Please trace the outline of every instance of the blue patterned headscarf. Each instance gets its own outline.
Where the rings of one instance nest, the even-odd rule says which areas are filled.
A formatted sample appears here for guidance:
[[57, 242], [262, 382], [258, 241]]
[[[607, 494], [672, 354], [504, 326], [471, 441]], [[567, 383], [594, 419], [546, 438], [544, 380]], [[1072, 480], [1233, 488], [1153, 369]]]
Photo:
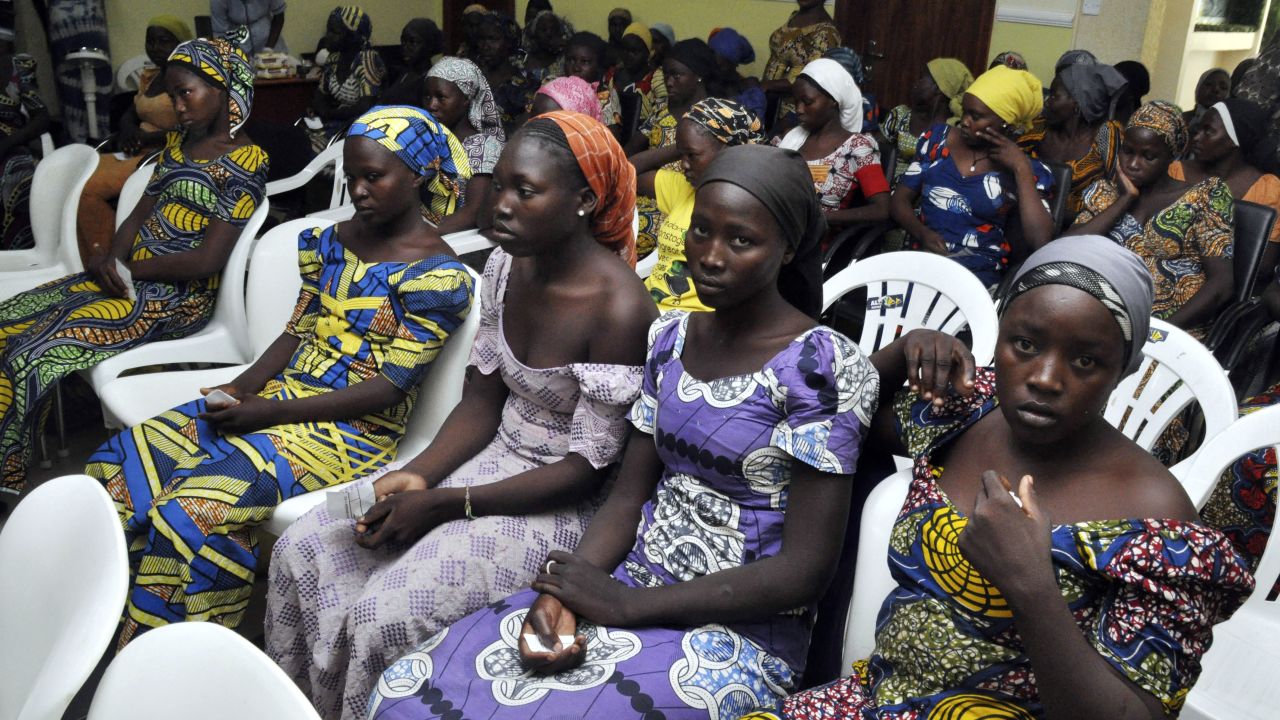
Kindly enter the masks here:
[[239, 26], [222, 38], [199, 38], [179, 44], [168, 58], [170, 64], [180, 66], [192, 72], [208, 84], [227, 92], [230, 133], [233, 137], [250, 115], [254, 94], [254, 73], [251, 63], [239, 46], [248, 34], [247, 28]]
[[354, 122], [348, 131], [347, 137], [367, 137], [394, 154], [415, 173], [426, 178], [425, 187], [431, 197], [424, 205], [424, 217], [436, 225], [444, 217], [455, 211], [463, 183], [472, 176], [465, 149], [451, 132], [424, 110], [411, 106], [385, 105], [373, 107]]

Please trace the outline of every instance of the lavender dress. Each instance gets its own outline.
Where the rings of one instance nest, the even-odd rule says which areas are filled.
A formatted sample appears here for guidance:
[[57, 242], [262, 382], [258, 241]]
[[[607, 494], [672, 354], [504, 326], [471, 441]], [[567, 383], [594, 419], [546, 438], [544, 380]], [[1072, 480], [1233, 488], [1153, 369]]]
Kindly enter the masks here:
[[[325, 718], [361, 717], [378, 674], [395, 659], [451, 623], [529, 584], [550, 550], [573, 550], [601, 501], [602, 494], [558, 511], [526, 516], [494, 516], [444, 523], [409, 548], [364, 549], [354, 543], [353, 521], [333, 519], [322, 506], [301, 517], [276, 543], [271, 564], [265, 650], [298, 684]], [[578, 453], [598, 469], [618, 459], [628, 433], [627, 410], [640, 391], [641, 367], [578, 363], [549, 369], [528, 368], [513, 356], [502, 335], [502, 305], [511, 258], [499, 248], [490, 255], [483, 276], [480, 325], [469, 364], [486, 375], [499, 370], [509, 392], [497, 435], [487, 447], [443, 481], [441, 488], [493, 483]]]
[[[688, 313], [673, 310], [652, 325], [643, 389], [630, 414], [633, 425], [654, 437], [666, 470], [642, 513], [634, 546], [612, 576], [629, 587], [661, 587], [747, 564], [780, 552], [791, 470], [798, 461], [826, 473], [851, 475], [878, 396], [878, 375], [854, 343], [828, 328], [817, 327], [801, 335], [757, 372], [702, 383], [684, 371], [681, 359]], [[548, 676], [529, 673], [520, 666], [517, 645], [523, 619], [536, 594], [527, 590], [493, 604], [449, 626], [385, 670], [370, 700], [369, 716], [381, 720], [428, 718], [735, 718], [758, 707], [769, 706], [793, 689], [802, 670], [811, 628], [812, 608], [802, 608], [749, 622], [685, 627], [613, 628], [579, 622], [588, 642], [587, 661], [576, 669]]]

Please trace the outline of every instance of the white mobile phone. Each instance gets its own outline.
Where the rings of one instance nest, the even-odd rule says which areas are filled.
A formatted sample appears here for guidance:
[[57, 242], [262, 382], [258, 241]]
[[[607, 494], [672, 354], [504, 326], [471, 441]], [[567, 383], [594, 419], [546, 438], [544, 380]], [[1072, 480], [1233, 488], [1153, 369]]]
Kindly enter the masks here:
[[[552, 648], [547, 648], [536, 634], [526, 633], [523, 636], [527, 646], [531, 652], [540, 653], [549, 653], [554, 652]], [[559, 641], [563, 649], [575, 642], [575, 637], [570, 635], [559, 635]]]
[[231, 407], [241, 402], [220, 389], [214, 389], [205, 397], [207, 409], [218, 410]]

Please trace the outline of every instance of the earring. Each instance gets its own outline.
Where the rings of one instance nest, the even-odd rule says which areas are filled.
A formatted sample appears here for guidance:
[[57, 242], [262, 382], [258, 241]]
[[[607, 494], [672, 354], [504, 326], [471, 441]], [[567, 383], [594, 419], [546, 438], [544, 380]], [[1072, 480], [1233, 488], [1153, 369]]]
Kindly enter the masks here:
[[577, 210], [577, 215], [580, 217], [585, 217], [586, 214], [584, 210], [580, 208], [580, 209]]

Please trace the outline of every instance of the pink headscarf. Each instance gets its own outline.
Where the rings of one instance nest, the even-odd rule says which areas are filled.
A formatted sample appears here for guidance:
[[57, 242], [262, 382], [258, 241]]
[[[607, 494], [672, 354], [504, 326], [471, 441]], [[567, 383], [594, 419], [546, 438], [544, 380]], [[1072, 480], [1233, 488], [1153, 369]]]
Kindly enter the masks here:
[[603, 121], [596, 91], [593, 85], [576, 76], [562, 76], [552, 80], [538, 89], [537, 93], [545, 94], [557, 103], [563, 110], [581, 113], [601, 122]]

